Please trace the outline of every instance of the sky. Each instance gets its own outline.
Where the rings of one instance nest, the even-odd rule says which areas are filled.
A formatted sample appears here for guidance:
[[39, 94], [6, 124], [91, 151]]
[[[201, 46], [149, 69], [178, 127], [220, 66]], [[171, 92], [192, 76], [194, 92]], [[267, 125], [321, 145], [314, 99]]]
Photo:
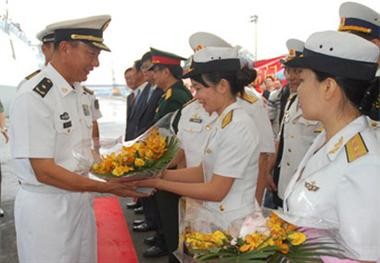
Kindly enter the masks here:
[[[100, 56], [100, 67], [91, 72], [87, 84], [112, 84], [114, 75], [116, 83], [124, 84], [123, 72], [145, 53], [151, 47], [171, 52], [186, 57], [192, 54], [188, 41], [190, 35], [199, 31], [210, 32], [220, 36], [232, 44], [242, 46], [254, 54], [257, 49], [257, 59], [264, 59], [278, 56], [287, 53], [285, 43], [288, 38], [296, 38], [304, 40], [313, 32], [327, 30], [336, 30], [339, 23], [339, 6], [345, 0], [322, 0], [316, 1], [294, 0], [277, 1], [271, 0], [194, 0], [190, 1], [172, 0], [136, 0], [132, 1], [114, 0], [66, 0], [62, 1], [52, 0], [8, 0], [9, 17], [15, 22], [20, 23], [21, 28], [34, 43], [39, 44], [34, 36], [48, 24], [62, 20], [78, 18], [94, 15], [108, 14], [112, 15], [112, 20], [104, 35], [105, 43], [112, 49], [112, 53], [102, 52]], [[364, 4], [380, 12], [380, 0], [357, 0], [357, 2]], [[22, 65], [35, 65], [35, 57], [21, 56]], [[0, 14], [4, 13], [6, 0], [0, 0]], [[3, 73], [4, 66], [9, 71], [18, 70], [0, 63], [0, 69]], [[257, 24], [250, 22], [251, 15], [258, 15], [258, 20]], [[20, 72], [24, 76], [31, 72]]]

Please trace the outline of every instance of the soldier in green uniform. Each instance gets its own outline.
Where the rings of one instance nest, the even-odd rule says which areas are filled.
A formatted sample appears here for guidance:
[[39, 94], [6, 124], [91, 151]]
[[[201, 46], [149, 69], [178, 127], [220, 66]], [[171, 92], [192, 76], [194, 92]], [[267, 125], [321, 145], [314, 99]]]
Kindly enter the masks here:
[[[150, 69], [153, 71], [153, 79], [155, 84], [164, 91], [157, 108], [154, 120], [157, 121], [168, 113], [180, 110], [185, 103], [192, 99], [192, 96], [190, 92], [185, 86], [181, 79], [183, 71], [180, 62], [185, 59], [174, 54], [151, 48], [152, 58], [152, 65]], [[156, 202], [160, 213], [161, 229], [158, 229], [158, 236], [164, 237], [169, 254], [170, 253], [176, 250], [178, 245], [178, 204], [179, 196], [175, 194], [164, 191], [158, 191], [155, 195]], [[165, 255], [167, 252], [165, 246], [160, 242], [156, 242], [156, 245], [148, 248], [144, 254], [147, 257], [155, 257]], [[173, 123], [174, 130], [177, 131], [177, 127], [180, 114], [177, 115]], [[176, 262], [175, 257], [170, 254], [169, 257], [169, 262]]]
[[[181, 79], [183, 71], [180, 65], [181, 60], [185, 60], [186, 59], [174, 54], [151, 48], [152, 58], [152, 65], [151, 69], [153, 72], [153, 76], [155, 84], [164, 91], [162, 97], [156, 110], [155, 121], [157, 121], [168, 113], [181, 109], [186, 102], [192, 99], [192, 96], [190, 92], [185, 86]], [[176, 132], [177, 130], [179, 115], [178, 113], [173, 125]]]

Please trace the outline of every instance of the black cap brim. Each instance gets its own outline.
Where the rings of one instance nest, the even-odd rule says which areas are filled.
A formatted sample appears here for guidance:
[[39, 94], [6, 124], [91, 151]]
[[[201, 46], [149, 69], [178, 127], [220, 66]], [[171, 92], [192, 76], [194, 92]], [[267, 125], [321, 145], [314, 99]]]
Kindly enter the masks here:
[[375, 76], [377, 68], [377, 64], [375, 63], [365, 62], [352, 60], [336, 57], [314, 52], [310, 50], [305, 49], [302, 56], [293, 59], [289, 61], [284, 63], [285, 66], [291, 68], [306, 68], [321, 72], [328, 73], [334, 76], [345, 77], [345, 78], [361, 80], [372, 80]]
[[197, 75], [205, 73], [218, 72], [223, 72], [236, 71], [240, 69], [240, 60], [238, 59], [224, 59], [222, 60], [214, 60], [207, 62], [202, 63], [194, 62], [193, 63], [189, 71], [185, 74], [184, 74], [182, 78], [190, 78]]

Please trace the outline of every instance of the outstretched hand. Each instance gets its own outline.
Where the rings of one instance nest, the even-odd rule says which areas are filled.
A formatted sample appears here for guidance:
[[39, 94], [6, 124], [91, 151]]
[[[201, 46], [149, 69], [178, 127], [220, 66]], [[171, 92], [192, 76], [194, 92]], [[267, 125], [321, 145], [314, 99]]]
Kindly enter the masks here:
[[147, 179], [135, 181], [134, 180], [133, 185], [134, 185], [138, 187], [142, 187], [155, 188], [159, 189], [159, 185], [162, 180], [163, 179], [157, 178], [149, 178], [151, 179]]
[[137, 187], [133, 184], [129, 184], [114, 180], [112, 181], [108, 181], [107, 183], [110, 188], [108, 192], [121, 197], [146, 197], [150, 195], [146, 193], [142, 193], [137, 191]]

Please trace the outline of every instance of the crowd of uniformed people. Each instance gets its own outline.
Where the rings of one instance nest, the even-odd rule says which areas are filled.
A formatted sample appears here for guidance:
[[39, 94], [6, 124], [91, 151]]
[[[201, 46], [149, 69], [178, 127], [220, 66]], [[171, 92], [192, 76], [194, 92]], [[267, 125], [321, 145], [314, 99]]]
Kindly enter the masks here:
[[[380, 184], [378, 172], [380, 167], [379, 88], [380, 13], [368, 7], [352, 2], [341, 4], [339, 29], [313, 33], [305, 42], [291, 38], [285, 43], [289, 53], [282, 61], [287, 85], [260, 94], [253, 85], [257, 74], [253, 62], [243, 56], [240, 48], [211, 33], [197, 32], [190, 36], [189, 43], [194, 52], [187, 61], [187, 67], [180, 66], [185, 59], [175, 54], [152, 48], [125, 69], [124, 76], [130, 92], [126, 99], [126, 115], [125, 141], [133, 140], [144, 132], [167, 113], [176, 112], [172, 127], [180, 141], [181, 148], [176, 157], [160, 176], [130, 183], [114, 180], [103, 182], [90, 179], [71, 153], [81, 145], [83, 151], [93, 146], [99, 151], [99, 132], [97, 121], [101, 116], [98, 102], [93, 92], [81, 84], [99, 63], [98, 56], [101, 51], [110, 51], [103, 38], [103, 33], [112, 18], [106, 15], [66, 21], [50, 24], [38, 34], [46, 60], [46, 66], [26, 77], [20, 84], [10, 112], [10, 139], [12, 160], [20, 185], [15, 202], [15, 220], [19, 262], [96, 262], [96, 228], [92, 205], [92, 192], [109, 193], [122, 197], [133, 197], [135, 201], [126, 205], [145, 215], [143, 220], [133, 220], [135, 232], [155, 231], [143, 241], [148, 245], [144, 257], [159, 257], [168, 255], [169, 262], [179, 262], [173, 253], [179, 246], [179, 221], [183, 216], [181, 208], [193, 203], [210, 212], [217, 225], [226, 230], [236, 220], [241, 219], [265, 206], [280, 211], [283, 217], [298, 226], [334, 230], [347, 249], [345, 256], [351, 262], [376, 262], [380, 257], [380, 196], [377, 190]], [[137, 187], [151, 187], [158, 190], [151, 195], [139, 192]], [[1, 133], [8, 139], [7, 131], [0, 122]], [[323, 258], [327, 262], [339, 259]]]

